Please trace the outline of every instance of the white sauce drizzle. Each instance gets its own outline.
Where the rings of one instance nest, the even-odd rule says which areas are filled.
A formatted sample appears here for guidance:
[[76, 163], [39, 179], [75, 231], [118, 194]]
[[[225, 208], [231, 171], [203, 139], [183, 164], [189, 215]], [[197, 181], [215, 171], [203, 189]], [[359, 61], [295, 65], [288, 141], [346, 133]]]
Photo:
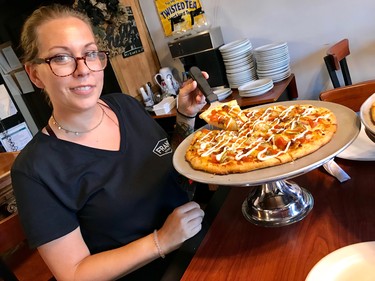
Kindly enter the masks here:
[[304, 131], [293, 138], [292, 141], [296, 141], [297, 139], [301, 138], [308, 132], [310, 131], [308, 129], [304, 129], [306, 130]]
[[263, 156], [266, 152], [269, 149], [267, 148], [263, 149], [262, 151], [258, 153], [257, 158], [262, 161], [268, 160], [269, 159], [278, 157], [278, 156], [287, 152], [291, 143], [291, 141], [289, 141], [285, 149], [286, 150], [280, 151], [276, 154], [273, 155]]
[[255, 150], [259, 147], [262, 142], [262, 138], [258, 138], [255, 142], [248, 146], [249, 147], [251, 147], [251, 145], [255, 145], [254, 147], [249, 150], [248, 150], [244, 155], [243, 150], [240, 150], [235, 157], [235, 160], [240, 160], [244, 157], [249, 155]]
[[318, 121], [320, 119], [329, 119], [330, 118], [330, 114], [328, 112], [327, 114], [322, 116], [318, 116], [314, 121]]
[[[211, 131], [204, 136], [200, 141], [199, 149], [202, 154], [200, 156], [206, 157], [216, 152], [220, 152], [215, 156], [217, 161], [221, 162], [223, 156], [227, 153], [231, 153], [237, 161], [252, 154], [262, 143], [266, 142], [275, 147], [275, 134], [290, 130], [291, 135], [299, 125], [304, 127], [304, 131], [293, 138], [289, 140], [284, 150], [277, 153], [277, 154], [264, 156], [270, 147], [268, 147], [258, 152], [257, 157], [260, 161], [263, 161], [280, 156], [288, 151], [291, 144], [297, 140], [304, 137], [308, 138], [312, 135], [305, 135], [312, 130], [311, 129], [307, 120], [301, 121], [300, 117], [309, 117], [315, 113], [315, 108], [303, 107], [303, 112], [294, 116], [289, 116], [291, 112], [296, 106], [293, 105], [288, 107], [280, 113], [278, 117], [274, 118], [269, 125], [269, 121], [272, 117], [272, 113], [275, 107], [269, 107], [262, 113], [260, 117], [256, 116], [259, 111], [258, 109], [245, 114], [249, 121], [242, 123], [241, 125], [239, 133], [235, 132], [222, 131], [215, 136]], [[256, 129], [265, 130], [271, 135], [264, 141], [262, 137], [252, 140], [252, 135]], [[317, 121], [320, 119], [328, 119], [331, 115], [328, 113], [322, 116], [318, 116], [312, 120]], [[274, 128], [285, 118], [290, 119], [285, 123], [283, 128]], [[237, 138], [235, 142], [231, 143], [231, 136], [236, 136]], [[206, 151], [207, 146], [212, 145], [212, 147]], [[229, 112], [233, 111], [232, 107]], [[257, 118], [256, 121], [252, 119]]]

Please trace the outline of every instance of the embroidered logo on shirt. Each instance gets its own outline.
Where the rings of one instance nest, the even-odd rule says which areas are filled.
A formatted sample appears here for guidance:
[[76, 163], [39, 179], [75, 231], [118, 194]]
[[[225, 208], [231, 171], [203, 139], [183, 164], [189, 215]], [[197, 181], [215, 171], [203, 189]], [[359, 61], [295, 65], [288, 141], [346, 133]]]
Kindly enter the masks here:
[[153, 152], [160, 157], [164, 156], [170, 153], [172, 153], [172, 149], [167, 139], [168, 138], [164, 138], [164, 139], [159, 140], [155, 147], [154, 146]]

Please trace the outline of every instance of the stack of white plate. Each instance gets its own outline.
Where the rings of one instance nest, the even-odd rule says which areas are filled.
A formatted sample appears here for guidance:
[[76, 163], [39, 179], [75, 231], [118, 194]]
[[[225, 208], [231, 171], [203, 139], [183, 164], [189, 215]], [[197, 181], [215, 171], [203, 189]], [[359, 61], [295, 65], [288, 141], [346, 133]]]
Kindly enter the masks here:
[[229, 96], [230, 96], [232, 92], [231, 88], [220, 88], [222, 89], [218, 89], [213, 91], [217, 96], [219, 101], [221, 101], [225, 99]]
[[219, 48], [221, 53], [226, 70], [226, 74], [227, 78], [230, 88], [237, 88], [247, 82], [257, 79], [256, 73], [255, 62], [253, 58], [252, 49], [252, 45], [249, 39], [241, 39], [224, 45]]
[[284, 43], [278, 43], [268, 44], [254, 49], [254, 55], [256, 60], [257, 68], [256, 72], [259, 78], [269, 78], [273, 80], [273, 82], [277, 82], [285, 79], [291, 75], [290, 62], [290, 58], [287, 43], [283, 42]]
[[269, 78], [263, 78], [265, 79], [260, 79], [252, 81], [249, 82], [244, 84], [238, 88], [239, 95], [242, 97], [250, 97], [262, 95], [270, 90], [274, 87], [273, 80]]

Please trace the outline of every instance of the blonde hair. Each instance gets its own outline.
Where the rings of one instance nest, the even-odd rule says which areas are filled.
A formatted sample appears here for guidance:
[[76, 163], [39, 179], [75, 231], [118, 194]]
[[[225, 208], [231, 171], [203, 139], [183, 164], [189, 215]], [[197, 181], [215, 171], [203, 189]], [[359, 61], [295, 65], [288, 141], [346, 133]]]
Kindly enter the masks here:
[[88, 16], [76, 10], [71, 7], [58, 4], [51, 4], [53, 5], [43, 6], [34, 11], [27, 19], [24, 24], [21, 32], [20, 45], [23, 51], [23, 55], [21, 59], [24, 64], [30, 62], [37, 57], [38, 53], [38, 45], [37, 30], [39, 26], [51, 20], [60, 18], [73, 17], [77, 18], [81, 20], [86, 23], [92, 29], [92, 25], [90, 20]]

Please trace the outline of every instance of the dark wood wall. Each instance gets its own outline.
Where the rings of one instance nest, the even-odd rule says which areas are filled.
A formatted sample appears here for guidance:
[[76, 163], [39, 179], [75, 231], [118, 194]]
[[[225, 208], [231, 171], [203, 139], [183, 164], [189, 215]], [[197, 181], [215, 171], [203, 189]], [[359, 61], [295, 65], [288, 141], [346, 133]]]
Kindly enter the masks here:
[[[3, 43], [9, 41], [11, 41], [14, 45], [18, 47], [19, 41], [19, 36], [22, 25], [25, 20], [34, 10], [40, 6], [56, 2], [57, 1], [38, 0], [0, 0], [0, 42]], [[64, 4], [71, 5], [75, 2], [74, 1], [68, 0], [61, 0], [57, 2]], [[16, 47], [16, 51], [20, 51]]]

